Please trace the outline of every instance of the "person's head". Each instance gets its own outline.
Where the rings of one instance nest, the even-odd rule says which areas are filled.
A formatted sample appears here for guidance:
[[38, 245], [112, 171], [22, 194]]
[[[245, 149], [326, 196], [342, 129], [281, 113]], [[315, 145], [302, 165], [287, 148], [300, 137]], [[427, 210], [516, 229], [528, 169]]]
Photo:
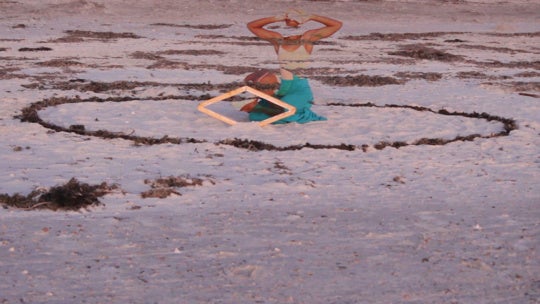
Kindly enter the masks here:
[[275, 91], [279, 89], [280, 81], [278, 76], [272, 72], [268, 70], [264, 69], [260, 69], [250, 74], [245, 77], [244, 81], [247, 85], [256, 89], [264, 93], [270, 95], [274, 95]]

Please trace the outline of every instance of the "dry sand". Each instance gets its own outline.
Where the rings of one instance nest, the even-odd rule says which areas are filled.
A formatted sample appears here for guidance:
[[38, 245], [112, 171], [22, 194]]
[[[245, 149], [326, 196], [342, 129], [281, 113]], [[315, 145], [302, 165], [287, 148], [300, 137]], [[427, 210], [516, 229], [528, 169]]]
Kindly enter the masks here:
[[[540, 3], [536, 1], [368, 1], [188, 1], [56, 0], [32, 1], [0, 0], [0, 122], [1, 162], [0, 193], [28, 195], [31, 191], [45, 191], [74, 177], [86, 183], [118, 185], [100, 200], [105, 204], [76, 212], [32, 208], [28, 211], [6, 206], [0, 210], [0, 303], [540, 303], [540, 187]], [[194, 110], [198, 101], [239, 86], [244, 75], [255, 67], [276, 67], [275, 56], [268, 44], [254, 39], [244, 26], [251, 19], [280, 13], [291, 6], [341, 19], [345, 24], [337, 34], [316, 46], [315, 62], [305, 73], [311, 78], [318, 110], [331, 118], [328, 123], [260, 128], [244, 124], [238, 128], [227, 127]]]

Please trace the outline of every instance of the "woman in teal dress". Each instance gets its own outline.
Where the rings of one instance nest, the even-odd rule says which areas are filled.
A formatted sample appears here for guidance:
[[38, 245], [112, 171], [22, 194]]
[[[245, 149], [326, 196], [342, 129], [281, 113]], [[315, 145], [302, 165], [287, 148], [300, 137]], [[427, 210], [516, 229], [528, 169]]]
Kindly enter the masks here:
[[[312, 121], [317, 121], [326, 120], [326, 118], [315, 113], [311, 109], [313, 102], [313, 95], [307, 79], [299, 77], [286, 70], [281, 69], [281, 77], [267, 70], [259, 70], [247, 76], [245, 79], [246, 84], [259, 90], [267, 94], [275, 97], [295, 107], [296, 111], [294, 115], [285, 118], [274, 122], [274, 124], [287, 123], [291, 122], [304, 123]], [[242, 107], [242, 111], [249, 112], [249, 119], [253, 121], [262, 121], [278, 114], [282, 113], [284, 109], [274, 104], [263, 99], [258, 99]]]

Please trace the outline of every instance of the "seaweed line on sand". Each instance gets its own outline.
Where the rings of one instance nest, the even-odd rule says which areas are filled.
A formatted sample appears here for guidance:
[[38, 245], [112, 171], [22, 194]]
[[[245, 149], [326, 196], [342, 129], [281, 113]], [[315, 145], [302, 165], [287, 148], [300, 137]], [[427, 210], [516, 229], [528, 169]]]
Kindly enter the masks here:
[[396, 148], [412, 145], [444, 145], [452, 142], [461, 141], [471, 141], [477, 138], [491, 138], [509, 135], [511, 131], [518, 129], [516, 121], [512, 119], [493, 115], [484, 112], [480, 113], [475, 112], [471, 113], [463, 112], [451, 112], [445, 109], [434, 110], [427, 107], [406, 105], [398, 105], [394, 104], [378, 105], [371, 103], [352, 104], [334, 103], [329, 103], [329, 106], [367, 107], [384, 108], [400, 108], [409, 109], [421, 112], [425, 112], [425, 111], [440, 115], [451, 116], [459, 116], [476, 119], [483, 119], [487, 121], [497, 121], [503, 124], [503, 130], [497, 133], [493, 133], [488, 135], [474, 134], [463, 136], [458, 136], [452, 139], [432, 138], [422, 138], [411, 143], [403, 142], [387, 142], [383, 141], [376, 144], [374, 146], [377, 150], [381, 150], [388, 146]]
[[[190, 144], [207, 143], [207, 140], [187, 137], [182, 138], [165, 136], [159, 138], [114, 132], [103, 130], [90, 131], [85, 129], [85, 125], [72, 125], [68, 128], [47, 122], [40, 118], [38, 112], [47, 107], [70, 103], [95, 102], [123, 102], [139, 99], [131, 97], [120, 97], [103, 99], [95, 97], [87, 99], [61, 97], [47, 99], [33, 103], [29, 106], [22, 109], [21, 114], [14, 117], [24, 122], [37, 123], [48, 129], [58, 132], [67, 132], [87, 136], [92, 136], [107, 139], [119, 139], [130, 140], [136, 145], [177, 144], [192, 143]], [[403, 142], [380, 142], [373, 145], [374, 149], [381, 150], [387, 147], [398, 148], [411, 145], [443, 145], [457, 141], [471, 141], [477, 138], [490, 138], [502, 136], [508, 136], [510, 132], [518, 128], [515, 120], [492, 115], [487, 113], [480, 113], [452, 112], [442, 109], [437, 111], [426, 107], [393, 104], [377, 105], [372, 103], [354, 104], [332, 103], [326, 105], [328, 106], [368, 107], [385, 108], [402, 108], [421, 112], [426, 111], [439, 115], [460, 116], [475, 119], [483, 119], [489, 121], [497, 121], [503, 124], [503, 131], [486, 135], [474, 134], [463, 136], [458, 136], [452, 139], [432, 138], [422, 138], [411, 143]], [[342, 143], [331, 145], [323, 145], [306, 143], [281, 147], [259, 141], [235, 138], [222, 140], [215, 143], [217, 145], [228, 145], [251, 151], [261, 151], [265, 150], [278, 151], [284, 151], [299, 150], [304, 148], [319, 149], [335, 149], [349, 151], [353, 151], [360, 147], [365, 153], [370, 145], [354, 145]], [[161, 100], [179, 98], [172, 96], [163, 96], [153, 98], [145, 97], [144, 100]]]

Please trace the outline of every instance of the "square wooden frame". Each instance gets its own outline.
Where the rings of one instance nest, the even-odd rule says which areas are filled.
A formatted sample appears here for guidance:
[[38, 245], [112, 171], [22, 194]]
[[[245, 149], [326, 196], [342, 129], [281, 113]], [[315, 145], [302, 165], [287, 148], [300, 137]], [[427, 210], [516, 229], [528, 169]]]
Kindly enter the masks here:
[[232, 119], [208, 109], [207, 106], [227, 99], [236, 95], [248, 92], [256, 96], [264, 99], [285, 109], [285, 112], [271, 117], [258, 123], [261, 126], [265, 126], [279, 120], [293, 115], [297, 112], [295, 107], [267, 94], [248, 86], [244, 86], [239, 88], [232, 90], [223, 94], [207, 100], [199, 104], [197, 108], [199, 111], [224, 122], [231, 125], [234, 125], [239, 122]]

